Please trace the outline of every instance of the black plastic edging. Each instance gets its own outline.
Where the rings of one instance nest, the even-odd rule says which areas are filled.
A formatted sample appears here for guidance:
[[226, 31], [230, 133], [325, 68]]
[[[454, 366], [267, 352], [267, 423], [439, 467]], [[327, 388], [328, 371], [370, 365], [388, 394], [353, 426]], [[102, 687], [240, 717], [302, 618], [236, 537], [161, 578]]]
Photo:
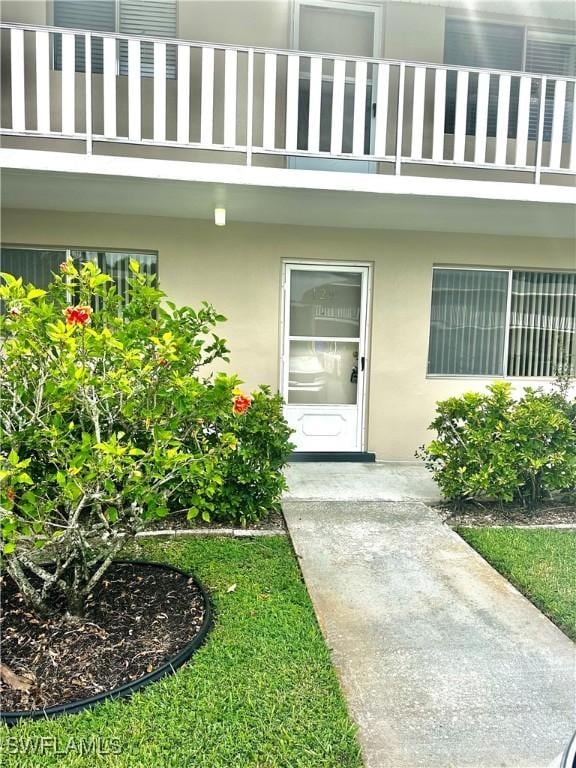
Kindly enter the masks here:
[[8, 712], [0, 712], [0, 721], [11, 727], [22, 720], [32, 720], [50, 718], [65, 714], [75, 714], [108, 699], [113, 700], [126, 697], [152, 683], [172, 674], [187, 661], [202, 644], [211, 628], [213, 623], [213, 613], [209, 596], [203, 584], [191, 574], [177, 567], [165, 563], [153, 562], [142, 560], [119, 560], [114, 562], [120, 564], [139, 564], [172, 570], [188, 578], [193, 578], [204, 599], [205, 611], [204, 619], [197, 635], [183, 647], [184, 648], [157, 669], [135, 680], [124, 684], [110, 691], [104, 692], [95, 696], [43, 709]]

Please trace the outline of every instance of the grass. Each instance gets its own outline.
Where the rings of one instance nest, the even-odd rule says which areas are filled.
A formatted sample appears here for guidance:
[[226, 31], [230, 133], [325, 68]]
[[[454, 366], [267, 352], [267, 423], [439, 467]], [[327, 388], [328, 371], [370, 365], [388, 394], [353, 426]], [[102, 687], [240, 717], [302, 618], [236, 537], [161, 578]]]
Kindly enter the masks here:
[[576, 532], [568, 530], [501, 528], [482, 527], [478, 528], [457, 528], [458, 533], [492, 565], [512, 583], [561, 629], [572, 639], [576, 641], [576, 582], [575, 575], [576, 553]]
[[[2, 768], [32, 768], [56, 766], [96, 768], [101, 766], [171, 768], [358, 768], [362, 765], [355, 729], [349, 718], [328, 651], [317, 626], [313, 610], [288, 541], [283, 536], [263, 540], [204, 539], [159, 543], [150, 541], [139, 544], [139, 556], [165, 561], [194, 572], [212, 592], [217, 622], [206, 644], [177, 674], [152, 685], [125, 701], [108, 702], [76, 715], [22, 724], [1, 733], [4, 741]], [[95, 735], [101, 740], [89, 743]]]

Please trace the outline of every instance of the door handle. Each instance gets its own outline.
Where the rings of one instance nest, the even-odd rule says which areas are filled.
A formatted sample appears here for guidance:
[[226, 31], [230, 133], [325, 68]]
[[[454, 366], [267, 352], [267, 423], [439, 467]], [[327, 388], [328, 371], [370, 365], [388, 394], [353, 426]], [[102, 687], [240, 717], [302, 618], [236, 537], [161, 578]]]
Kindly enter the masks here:
[[363, 355], [361, 358], [361, 371], [364, 372], [365, 368], [365, 358]]

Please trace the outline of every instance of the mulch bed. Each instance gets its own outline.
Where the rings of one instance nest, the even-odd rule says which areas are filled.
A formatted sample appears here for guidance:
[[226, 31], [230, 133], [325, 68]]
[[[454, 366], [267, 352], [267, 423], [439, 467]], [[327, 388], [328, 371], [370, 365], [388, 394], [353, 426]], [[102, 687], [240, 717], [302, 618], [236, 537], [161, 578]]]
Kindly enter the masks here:
[[437, 504], [436, 508], [446, 523], [453, 527], [461, 526], [465, 527], [488, 526], [509, 526], [513, 525], [534, 526], [567, 524], [576, 526], [576, 505], [570, 502], [555, 500], [542, 502], [533, 510], [529, 510], [525, 507], [515, 504], [502, 504], [494, 502], [469, 502], [459, 509], [447, 503]]
[[[154, 521], [148, 526], [149, 530], [162, 530], [166, 529], [181, 530], [212, 530], [236, 528], [241, 528], [238, 524], [227, 522], [217, 522], [213, 521], [208, 523], [197, 518], [190, 520], [187, 519], [185, 510], [180, 512], [171, 513], [162, 519]], [[282, 513], [278, 511], [271, 511], [261, 521], [254, 523], [249, 523], [244, 530], [248, 531], [253, 530], [257, 531], [262, 530], [275, 530], [282, 534], [286, 529], [285, 522]]]
[[205, 614], [204, 597], [193, 579], [174, 571], [141, 563], [132, 564], [114, 563], [89, 600], [84, 619], [67, 619], [62, 615], [40, 620], [25, 604], [10, 576], [0, 578], [2, 613], [0, 626], [2, 661], [19, 676], [31, 676], [32, 684], [28, 692], [11, 689], [4, 681], [0, 685], [0, 697], [3, 711], [31, 710], [45, 708], [86, 698], [111, 690], [139, 678], [163, 665], [199, 633]]

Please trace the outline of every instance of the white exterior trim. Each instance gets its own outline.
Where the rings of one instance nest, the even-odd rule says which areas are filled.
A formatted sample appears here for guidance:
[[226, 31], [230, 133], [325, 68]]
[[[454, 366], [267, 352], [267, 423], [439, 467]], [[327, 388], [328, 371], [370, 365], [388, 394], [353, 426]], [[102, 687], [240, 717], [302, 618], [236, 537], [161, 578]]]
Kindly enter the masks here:
[[273, 168], [210, 163], [108, 156], [18, 149], [0, 148], [0, 169], [58, 172], [75, 175], [124, 177], [264, 187], [355, 192], [418, 197], [465, 198], [492, 200], [551, 203], [576, 205], [576, 189], [562, 186], [507, 182], [478, 181], [342, 172]]

